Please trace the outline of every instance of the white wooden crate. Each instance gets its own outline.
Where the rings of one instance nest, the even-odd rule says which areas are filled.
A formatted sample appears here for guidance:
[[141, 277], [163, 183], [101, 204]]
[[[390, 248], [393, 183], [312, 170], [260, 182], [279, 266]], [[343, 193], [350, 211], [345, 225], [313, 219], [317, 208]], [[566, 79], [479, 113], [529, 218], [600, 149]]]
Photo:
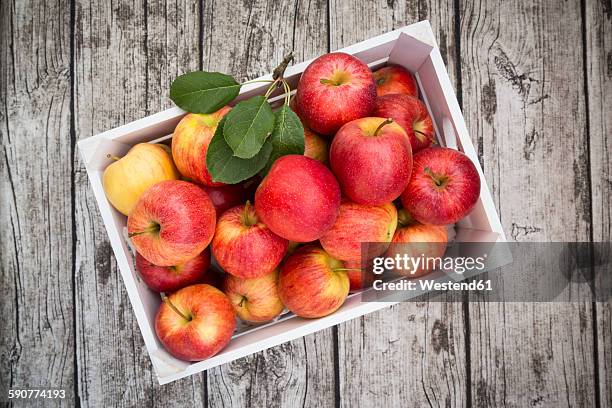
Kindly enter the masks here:
[[[78, 144], [125, 286], [160, 384], [164, 384], [309, 334], [392, 305], [390, 302], [361, 302], [360, 296], [351, 296], [339, 310], [327, 317], [310, 320], [291, 315], [274, 322], [236, 334], [228, 346], [217, 355], [204, 361], [192, 363], [177, 360], [167, 353], [156, 337], [154, 323], [160, 300], [159, 294], [148, 289], [136, 272], [132, 254], [123, 234], [127, 218], [113, 208], [105, 196], [102, 185], [102, 172], [111, 162], [107, 155], [123, 156], [136, 143], [153, 141], [168, 136], [186, 113], [178, 108], [173, 108], [82, 140]], [[425, 102], [433, 119], [439, 144], [462, 151], [476, 164], [481, 180], [480, 199], [471, 213], [455, 226], [457, 241], [505, 241], [505, 236], [466, 126], [429, 22], [423, 21], [339, 50], [354, 55], [374, 69], [388, 62], [404, 66], [416, 76], [419, 85], [421, 97]], [[294, 89], [301, 74], [311, 61], [306, 61], [287, 68], [285, 77]], [[242, 87], [238, 100], [265, 93], [268, 84], [254, 83]], [[258, 79], [271, 79], [270, 74]]]

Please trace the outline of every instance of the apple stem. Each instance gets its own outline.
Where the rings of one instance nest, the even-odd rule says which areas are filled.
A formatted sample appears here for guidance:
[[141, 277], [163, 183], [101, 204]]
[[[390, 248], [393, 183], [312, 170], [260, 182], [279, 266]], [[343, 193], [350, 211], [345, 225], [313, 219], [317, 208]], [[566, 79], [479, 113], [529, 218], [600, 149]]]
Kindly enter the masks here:
[[273, 71], [273, 78], [274, 80], [278, 80], [278, 79], [282, 80], [283, 78], [284, 73], [290, 62], [291, 63], [292, 62], [294, 58], [293, 51], [290, 52], [284, 56], [283, 60]]
[[245, 204], [242, 216], [242, 221], [245, 226], [249, 227], [254, 225], [258, 223], [258, 220], [256, 214], [253, 214], [253, 210], [250, 201], [247, 200]]
[[120, 159], [120, 158], [116, 156], [109, 154], [107, 154], [106, 157], [115, 161], [121, 160]]
[[133, 232], [128, 234], [128, 237], [131, 238], [131, 237], [140, 235], [148, 233], [156, 232], [160, 231], [160, 225], [156, 223], [156, 224], [153, 225], [141, 231]]
[[416, 221], [415, 220], [412, 216], [406, 209], [403, 208], [398, 211], [398, 224], [404, 227], [412, 224]]
[[175, 312], [184, 319], [191, 322], [192, 318], [188, 317], [177, 308], [170, 300], [166, 295], [166, 294], [162, 292], [161, 295], [160, 293], [163, 302], [167, 305]]
[[424, 172], [431, 177], [434, 182], [437, 186], [441, 186], [443, 183], [439, 176], [438, 176], [434, 173], [432, 171], [429, 167], [425, 167]]
[[242, 296], [241, 300], [238, 305], [238, 307], [243, 307], [245, 301], [247, 301], [247, 298], [244, 296]]
[[361, 268], [335, 268], [331, 270], [335, 271], [333, 272], [342, 271], [360, 271], [363, 269]]
[[374, 133], [374, 136], [378, 136], [379, 133], [383, 127], [389, 124], [394, 122], [395, 121], [391, 118], [388, 118], [379, 124]]

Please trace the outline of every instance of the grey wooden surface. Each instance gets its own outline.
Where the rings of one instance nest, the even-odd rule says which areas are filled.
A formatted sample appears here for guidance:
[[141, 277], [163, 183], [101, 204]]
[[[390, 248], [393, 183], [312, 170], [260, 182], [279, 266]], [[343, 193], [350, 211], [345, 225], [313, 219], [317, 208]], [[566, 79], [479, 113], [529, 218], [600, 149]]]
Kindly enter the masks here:
[[54, 401], [63, 406], [407, 406], [612, 407], [612, 304], [591, 302], [584, 287], [577, 290], [578, 301], [570, 303], [518, 304], [479, 303], [450, 294], [447, 302], [405, 303], [340, 325], [165, 386], [157, 385], [75, 144], [80, 139], [172, 106], [167, 96], [169, 82], [180, 73], [199, 68], [229, 72], [240, 78], [252, 78], [271, 71], [287, 50], [294, 49], [298, 62], [426, 18], [431, 21], [508, 238], [517, 241], [609, 241], [612, 221], [612, 5], [609, 0], [558, 1], [442, 0], [292, 0], [245, 1], [1, 0], [0, 13], [0, 133], [3, 153], [0, 162], [0, 402], [9, 389], [47, 386], [65, 388], [71, 400]]

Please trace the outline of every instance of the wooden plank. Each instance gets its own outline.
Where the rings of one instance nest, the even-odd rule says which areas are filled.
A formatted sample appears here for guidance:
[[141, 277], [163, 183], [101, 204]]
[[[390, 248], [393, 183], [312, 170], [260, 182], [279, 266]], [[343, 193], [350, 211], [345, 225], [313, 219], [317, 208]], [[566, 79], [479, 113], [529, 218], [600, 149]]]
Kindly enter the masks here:
[[[0, 161], [0, 295], [0, 356], [0, 401], [6, 401], [8, 388], [64, 387], [68, 399], [52, 401], [52, 405], [71, 406], [74, 398], [74, 342], [71, 264], [72, 222], [71, 199], [72, 148], [70, 138], [70, 30], [69, 1], [2, 2], [0, 7], [0, 78], [0, 135], [3, 151]], [[32, 401], [32, 405], [41, 405], [41, 401]]]
[[[464, 113], [472, 138], [480, 153], [482, 165], [509, 240], [538, 242], [557, 241], [588, 241], [590, 237], [590, 205], [585, 107], [583, 83], [580, 12], [579, 2], [538, 1], [537, 2], [462, 1], [461, 20], [461, 75]], [[474, 406], [594, 406], [592, 309], [586, 285], [580, 285], [574, 294], [574, 303], [469, 303], [470, 333], [472, 402]]]
[[[593, 242], [610, 242], [612, 238], [612, 159], [610, 155], [612, 151], [612, 116], [610, 112], [612, 104], [612, 6], [609, 1], [585, 2], [585, 11], [586, 59], [585, 64], [588, 101], [591, 177]], [[595, 268], [596, 288], [600, 291], [599, 300], [608, 297], [608, 302], [597, 302], [595, 306], [597, 353], [595, 357], [598, 370], [600, 407], [612, 407], [612, 301], [610, 297], [612, 289], [612, 278], [609, 262], [612, 253], [600, 253], [601, 260], [608, 261], [608, 265], [602, 265]]]
[[[450, 293], [446, 299], [449, 303], [435, 302], [404, 303], [343, 324], [338, 327], [341, 405], [388, 406], [463, 406], [467, 404], [467, 371], [465, 357], [465, 331], [463, 309], [460, 295]], [[454, 8], [452, 1], [390, 1], [349, 1], [331, 0], [330, 5], [330, 41], [332, 49], [337, 49], [424, 19], [430, 20], [453, 83], [456, 67]]]
[[[204, 69], [230, 73], [241, 79], [252, 78], [268, 73], [281, 61], [284, 54], [294, 48], [296, 62], [311, 58], [327, 52], [327, 5], [323, 0], [307, 1], [272, 1], [228, 3], [223, 1], [205, 2], [204, 23]], [[333, 333], [331, 328], [323, 331], [244, 358], [208, 371], [208, 393], [210, 406], [333, 406], [335, 399]]]
[[[170, 80], [183, 71], [197, 69], [199, 56], [199, 9], [189, 1], [90, 1], [76, 1], [75, 14], [75, 58], [74, 65], [75, 87], [75, 125], [77, 138], [83, 138], [145, 116], [171, 105], [167, 98]], [[76, 291], [77, 347], [79, 392], [83, 406], [174, 406], [201, 405], [206, 401], [205, 379], [201, 374], [160, 387], [156, 379], [110, 246], [80, 158], [75, 158], [76, 217]]]

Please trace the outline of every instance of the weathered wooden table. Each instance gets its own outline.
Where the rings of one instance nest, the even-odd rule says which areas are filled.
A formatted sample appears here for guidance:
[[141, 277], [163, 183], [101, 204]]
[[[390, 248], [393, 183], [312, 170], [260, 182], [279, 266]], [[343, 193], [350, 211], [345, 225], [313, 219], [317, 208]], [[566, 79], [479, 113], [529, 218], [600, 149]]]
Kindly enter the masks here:
[[201, 1], [51, 0], [39, 1], [1, 0], [1, 72], [0, 131], [3, 153], [1, 159], [0, 389], [4, 400], [8, 388], [61, 387], [82, 406], [354, 406], [612, 406], [612, 308], [610, 303], [477, 303], [468, 301], [405, 303], [162, 387], [157, 384], [99, 216], [75, 143], [80, 139], [172, 106], [168, 98], [169, 83], [178, 74], [199, 68], [227, 72], [247, 79], [269, 72], [291, 48], [301, 61], [423, 19], [430, 19], [465, 114], [467, 123], [509, 239], [520, 241], [609, 241], [611, 232], [612, 150], [612, 8], [610, 0], [565, 1], [439, 0], [400, 1], [336, 0]]

